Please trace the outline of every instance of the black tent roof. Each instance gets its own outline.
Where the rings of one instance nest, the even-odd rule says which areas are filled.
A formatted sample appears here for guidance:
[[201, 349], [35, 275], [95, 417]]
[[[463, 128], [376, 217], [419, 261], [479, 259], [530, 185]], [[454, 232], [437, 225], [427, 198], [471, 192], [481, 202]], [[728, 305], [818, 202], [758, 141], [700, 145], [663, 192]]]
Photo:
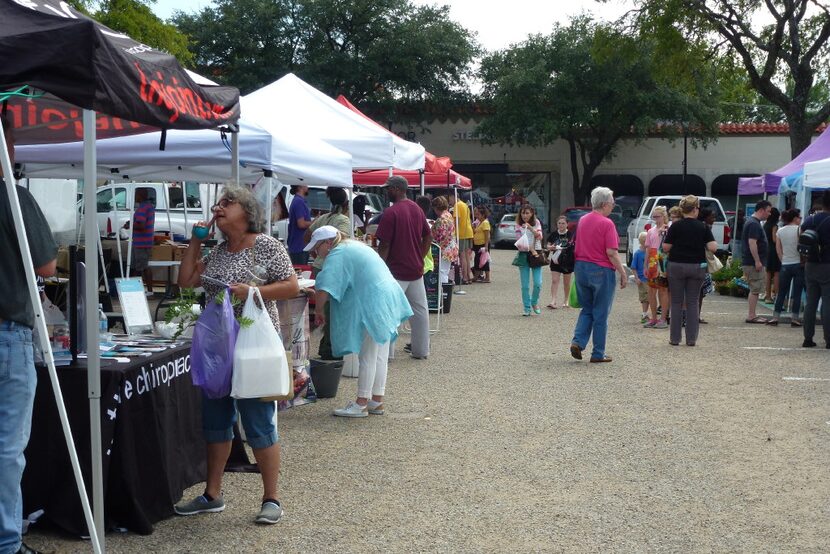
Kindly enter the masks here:
[[236, 121], [239, 116], [239, 91], [233, 87], [197, 85], [173, 56], [148, 47], [102, 25], [58, 0], [0, 0], [0, 90], [20, 92], [12, 95], [0, 93], [0, 98], [7, 97], [4, 106], [16, 130], [16, 139], [19, 144], [71, 141], [79, 140], [81, 109], [89, 109], [107, 115], [98, 119], [98, 137], [105, 137], [148, 131], [148, 127], [166, 129], [192, 129], [213, 128]]

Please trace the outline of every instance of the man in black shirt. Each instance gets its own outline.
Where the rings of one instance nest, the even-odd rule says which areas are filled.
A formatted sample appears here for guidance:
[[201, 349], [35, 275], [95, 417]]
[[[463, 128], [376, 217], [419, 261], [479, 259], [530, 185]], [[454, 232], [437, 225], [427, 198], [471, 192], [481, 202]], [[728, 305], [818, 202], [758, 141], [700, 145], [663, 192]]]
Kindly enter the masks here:
[[766, 220], [770, 213], [772, 207], [770, 201], [762, 200], [756, 204], [754, 213], [746, 221], [743, 227], [741, 240], [742, 246], [741, 260], [745, 279], [749, 286], [748, 310], [747, 323], [766, 323], [767, 319], [757, 316], [756, 311], [759, 295], [765, 284], [765, 274], [764, 267], [767, 256], [769, 245], [761, 223]]
[[814, 258], [808, 260], [805, 267], [806, 303], [803, 319], [804, 347], [813, 347], [817, 344], [813, 341], [818, 303], [820, 298], [822, 305], [822, 323], [826, 348], [830, 348], [830, 190], [825, 190], [822, 199], [822, 211], [806, 218], [802, 224], [802, 232], [811, 229], [817, 232], [820, 253]]
[[[0, 443], [0, 534], [0, 552], [33, 553], [37, 552], [21, 542], [22, 500], [20, 485], [25, 463], [24, 452], [29, 438], [36, 380], [33, 356], [32, 335], [34, 315], [6, 187], [0, 165], [0, 257], [3, 261], [3, 269], [0, 274], [0, 336]], [[23, 187], [16, 187], [20, 204], [35, 273], [42, 277], [53, 275], [56, 268], [56, 247], [47, 222], [32, 196]], [[13, 143], [11, 126], [5, 117], [0, 116], [6, 138], [6, 146], [13, 164]]]

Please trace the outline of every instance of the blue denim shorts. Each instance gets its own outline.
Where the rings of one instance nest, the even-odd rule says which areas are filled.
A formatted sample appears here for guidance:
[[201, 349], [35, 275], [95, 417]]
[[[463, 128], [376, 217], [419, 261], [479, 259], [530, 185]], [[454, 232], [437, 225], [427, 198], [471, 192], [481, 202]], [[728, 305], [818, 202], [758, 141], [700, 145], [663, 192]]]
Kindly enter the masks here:
[[266, 448], [279, 442], [279, 437], [274, 422], [275, 408], [275, 402], [264, 402], [257, 399], [234, 399], [229, 396], [219, 399], [209, 399], [203, 395], [202, 404], [202, 421], [203, 435], [207, 443], [217, 443], [231, 441], [233, 437], [233, 426], [236, 421], [238, 409], [248, 444], [255, 449]]

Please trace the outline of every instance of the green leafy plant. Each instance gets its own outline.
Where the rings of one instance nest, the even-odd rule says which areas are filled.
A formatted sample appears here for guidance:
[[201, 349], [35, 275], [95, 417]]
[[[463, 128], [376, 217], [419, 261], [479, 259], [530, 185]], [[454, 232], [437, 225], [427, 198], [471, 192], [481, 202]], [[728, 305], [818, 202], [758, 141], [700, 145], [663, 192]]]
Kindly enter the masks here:
[[712, 274], [712, 280], [717, 283], [722, 282], [731, 282], [734, 278], [738, 278], [742, 277], [743, 273], [740, 260], [734, 260], [729, 264], [724, 264], [724, 267], [718, 271]]
[[[246, 328], [253, 324], [253, 319], [243, 316], [237, 316], [236, 319], [242, 329]], [[215, 296], [214, 300], [216, 303], [221, 305], [224, 301], [224, 297], [225, 291], [221, 291]], [[238, 297], [231, 295], [231, 304], [234, 308], [241, 305], [242, 301]]]
[[164, 321], [168, 324], [175, 323], [178, 329], [172, 338], [175, 339], [179, 338], [186, 329], [194, 325], [200, 314], [193, 311], [193, 304], [198, 305], [198, 297], [194, 289], [190, 288], [182, 288], [179, 297], [172, 305], [167, 308]]

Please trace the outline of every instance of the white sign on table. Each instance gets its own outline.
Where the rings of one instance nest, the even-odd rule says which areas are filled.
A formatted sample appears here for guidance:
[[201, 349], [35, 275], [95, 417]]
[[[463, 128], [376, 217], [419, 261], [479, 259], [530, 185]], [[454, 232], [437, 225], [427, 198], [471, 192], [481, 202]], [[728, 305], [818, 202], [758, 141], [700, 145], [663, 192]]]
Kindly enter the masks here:
[[119, 278], [115, 279], [119, 299], [124, 320], [125, 331], [129, 334], [134, 334], [146, 332], [151, 332], [153, 328], [153, 323], [145, 293], [144, 285], [141, 278], [136, 277], [134, 278]]

